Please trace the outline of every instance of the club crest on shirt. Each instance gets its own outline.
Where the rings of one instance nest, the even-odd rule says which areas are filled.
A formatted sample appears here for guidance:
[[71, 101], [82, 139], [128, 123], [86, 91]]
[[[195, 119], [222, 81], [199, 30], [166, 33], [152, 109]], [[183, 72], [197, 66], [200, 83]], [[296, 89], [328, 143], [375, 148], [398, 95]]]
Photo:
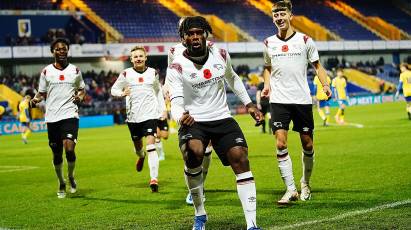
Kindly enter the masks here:
[[197, 74], [196, 73], [192, 73], [191, 75], [190, 73], [190, 78], [193, 79], [197, 77]]
[[218, 70], [219, 70], [223, 69], [223, 65], [221, 64], [214, 64], [213, 67]]
[[60, 81], [63, 81], [65, 79], [64, 75], [60, 75], [59, 78]]
[[205, 80], [206, 79], [210, 79], [212, 76], [211, 71], [209, 69], [205, 69], [203, 72]]
[[287, 52], [289, 50], [288, 45], [283, 45], [282, 48], [282, 52]]
[[143, 77], [139, 77], [138, 80], [139, 83], [143, 83], [144, 82], [144, 78]]

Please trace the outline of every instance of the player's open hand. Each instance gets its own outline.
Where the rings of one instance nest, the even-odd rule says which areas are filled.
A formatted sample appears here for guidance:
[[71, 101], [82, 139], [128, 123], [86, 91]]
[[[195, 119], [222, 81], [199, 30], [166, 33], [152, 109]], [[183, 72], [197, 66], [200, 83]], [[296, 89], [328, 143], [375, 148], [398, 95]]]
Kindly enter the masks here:
[[323, 88], [323, 92], [328, 96], [326, 97], [331, 98], [332, 94], [332, 92], [329, 85], [324, 85]]
[[180, 119], [180, 124], [182, 125], [191, 126], [193, 125], [195, 121], [193, 117], [191, 116], [190, 115], [188, 111], [185, 111]]
[[126, 96], [130, 96], [131, 92], [131, 88], [130, 87], [126, 87], [123, 91], [123, 92], [122, 96], [125, 97]]

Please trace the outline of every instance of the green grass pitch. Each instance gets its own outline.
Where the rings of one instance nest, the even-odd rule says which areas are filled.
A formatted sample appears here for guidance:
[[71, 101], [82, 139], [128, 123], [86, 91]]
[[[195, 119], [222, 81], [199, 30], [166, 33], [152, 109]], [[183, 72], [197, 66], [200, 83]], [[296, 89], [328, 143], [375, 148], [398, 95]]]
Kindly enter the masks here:
[[[30, 136], [27, 146], [22, 143], [19, 135], [0, 137], [0, 228], [19, 229], [191, 229], [194, 212], [192, 207], [185, 204], [186, 188], [183, 176], [183, 162], [177, 147], [177, 141], [175, 133], [165, 142], [166, 160], [160, 162], [159, 193], [153, 194], [148, 187], [149, 176], [147, 161], [141, 174], [134, 170], [136, 158], [126, 125], [105, 128], [80, 130], [78, 143], [76, 176], [78, 184], [78, 193], [61, 200], [56, 197], [57, 182], [52, 165], [52, 154], [49, 148], [46, 133], [37, 133]], [[275, 203], [283, 194], [284, 186], [279, 175], [275, 153], [273, 135], [261, 134], [250, 117], [245, 115], [236, 117], [246, 136], [249, 146], [249, 157], [257, 188], [257, 223], [264, 229], [410, 229], [411, 222], [411, 123], [406, 116], [404, 102], [377, 105], [349, 107], [346, 111], [346, 120], [351, 123], [363, 124], [363, 128], [348, 125], [324, 127], [314, 110], [316, 124], [315, 139], [315, 166], [312, 178], [312, 200], [307, 202], [298, 201], [292, 206], [280, 207]], [[206, 229], [245, 229], [245, 221], [237, 194], [235, 178], [230, 168], [223, 167], [214, 153], [206, 183], [206, 208], [209, 218]], [[295, 178], [297, 185], [301, 175], [301, 149], [297, 132], [289, 132], [289, 151], [292, 158]]]

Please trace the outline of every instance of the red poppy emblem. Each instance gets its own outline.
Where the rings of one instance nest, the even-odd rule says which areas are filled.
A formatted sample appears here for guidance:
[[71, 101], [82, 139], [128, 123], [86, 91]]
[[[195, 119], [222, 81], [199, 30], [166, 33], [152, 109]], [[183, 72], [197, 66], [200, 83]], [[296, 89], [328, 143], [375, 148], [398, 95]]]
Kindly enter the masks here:
[[212, 75], [209, 69], [205, 69], [203, 72], [205, 80], [206, 79], [210, 79]]
[[287, 52], [289, 50], [288, 45], [283, 45], [282, 48], [282, 52]]
[[140, 83], [144, 82], [144, 80], [141, 76], [139, 79], [138, 77], [138, 82]]
[[60, 75], [59, 78], [59, 80], [63, 81], [65, 79], [64, 76], [65, 75]]

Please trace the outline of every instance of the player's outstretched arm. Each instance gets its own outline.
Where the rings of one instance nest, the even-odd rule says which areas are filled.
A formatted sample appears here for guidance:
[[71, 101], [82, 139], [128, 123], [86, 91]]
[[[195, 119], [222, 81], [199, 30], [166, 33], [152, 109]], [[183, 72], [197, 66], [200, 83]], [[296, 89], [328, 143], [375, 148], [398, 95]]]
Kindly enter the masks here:
[[332, 95], [332, 92], [329, 84], [327, 81], [327, 74], [325, 70], [321, 64], [319, 60], [316, 61], [312, 63], [316, 71], [318, 77], [323, 87], [323, 89], [324, 93], [328, 96], [329, 99]]

